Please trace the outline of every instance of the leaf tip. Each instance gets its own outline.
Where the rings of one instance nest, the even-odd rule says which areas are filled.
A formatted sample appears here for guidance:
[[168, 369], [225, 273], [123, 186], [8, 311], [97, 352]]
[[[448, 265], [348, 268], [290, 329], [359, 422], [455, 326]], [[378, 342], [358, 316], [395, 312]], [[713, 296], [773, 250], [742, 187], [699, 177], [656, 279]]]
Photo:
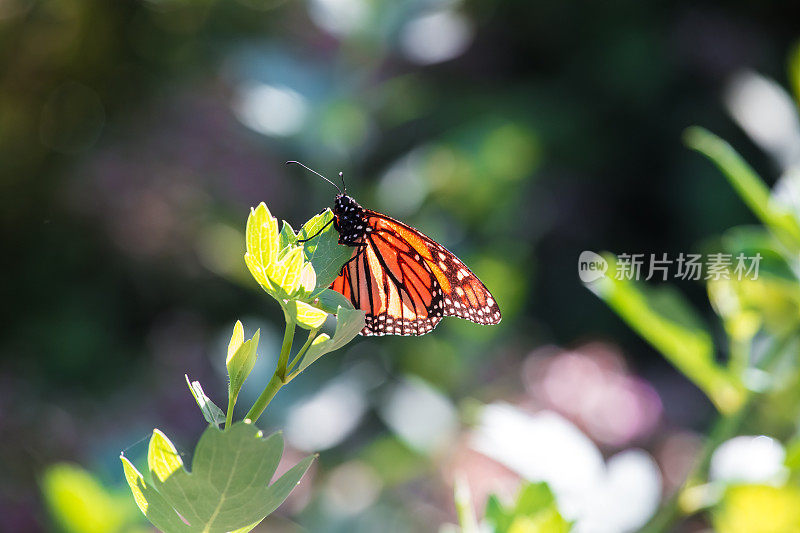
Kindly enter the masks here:
[[686, 128], [681, 136], [684, 144], [691, 149], [705, 153], [715, 142], [720, 140], [717, 136], [708, 130], [700, 126], [693, 125]]

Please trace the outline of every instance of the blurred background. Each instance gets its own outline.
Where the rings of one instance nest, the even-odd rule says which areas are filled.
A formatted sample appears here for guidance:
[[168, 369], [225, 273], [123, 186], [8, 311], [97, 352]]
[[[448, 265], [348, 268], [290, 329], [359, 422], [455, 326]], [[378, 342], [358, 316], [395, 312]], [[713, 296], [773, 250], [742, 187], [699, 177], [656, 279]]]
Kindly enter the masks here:
[[[241, 318], [249, 335], [261, 327], [260, 360], [238, 403], [245, 413], [273, 370], [283, 328], [279, 310], [250, 277], [242, 260], [246, 214], [260, 202], [296, 227], [332, 202], [333, 187], [284, 161], [295, 158], [331, 177], [343, 170], [349, 191], [363, 205], [407, 221], [456, 252], [494, 292], [505, 317], [497, 328], [446, 319], [431, 336], [361, 339], [326, 357], [282, 390], [259, 425], [285, 431], [289, 463], [311, 450], [322, 454], [299, 488], [262, 530], [294, 532], [429, 532], [456, 521], [452, 493], [455, 472], [465, 474], [480, 512], [488, 492], [513, 496], [523, 478], [549, 480], [566, 515], [579, 516], [584, 531], [627, 531], [639, 528], [682, 481], [716, 413], [706, 398], [578, 281], [576, 263], [581, 250], [672, 254], [695, 251], [729, 227], [755, 220], [714, 167], [680, 143], [683, 128], [699, 123], [730, 141], [771, 182], [783, 167], [743, 129], [731, 90], [744, 75], [790, 90], [786, 59], [799, 36], [800, 6], [789, 2], [711, 1], [640, 2], [446, 0], [0, 0], [0, 205], [3, 277], [0, 287], [0, 529], [18, 532], [75, 530], [51, 509], [58, 482], [92, 491], [105, 507], [92, 511], [99, 531], [147, 530], [122, 480], [119, 450], [141, 464], [152, 427], [163, 429], [188, 454], [206, 425], [184, 383], [185, 372], [222, 406], [226, 393], [224, 354], [234, 321]], [[711, 324], [716, 324], [702, 282], [678, 284]], [[681, 525], [688, 532], [709, 527], [702, 517]], [[773, 453], [775, 442], [742, 443]]]

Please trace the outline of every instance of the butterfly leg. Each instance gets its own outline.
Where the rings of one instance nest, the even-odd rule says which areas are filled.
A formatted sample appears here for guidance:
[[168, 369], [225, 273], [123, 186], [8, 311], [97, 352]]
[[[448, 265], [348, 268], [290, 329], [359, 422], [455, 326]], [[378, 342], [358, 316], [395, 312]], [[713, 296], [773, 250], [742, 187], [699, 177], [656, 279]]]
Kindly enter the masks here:
[[299, 243], [303, 243], [313, 239], [319, 235], [328, 226], [332, 223], [334, 219], [333, 218], [330, 220], [312, 236], [305, 239], [298, 239], [297, 242]]

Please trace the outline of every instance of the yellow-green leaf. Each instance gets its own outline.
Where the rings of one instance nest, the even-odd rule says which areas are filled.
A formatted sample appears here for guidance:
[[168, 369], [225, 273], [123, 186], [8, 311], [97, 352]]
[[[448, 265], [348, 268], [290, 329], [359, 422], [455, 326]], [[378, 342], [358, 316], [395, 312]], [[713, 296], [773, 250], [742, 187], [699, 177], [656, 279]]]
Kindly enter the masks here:
[[252, 338], [242, 343], [233, 355], [227, 359], [226, 363], [229, 379], [229, 397], [236, 398], [244, 382], [247, 378], [254, 367], [257, 357], [257, 351], [260, 334], [258, 329]]
[[344, 308], [340, 306], [337, 310], [337, 321], [333, 339], [326, 334], [321, 334], [314, 340], [301, 361], [296, 372], [302, 371], [324, 354], [328, 353], [342, 347], [351, 341], [365, 325], [365, 315], [364, 311], [352, 309]]
[[294, 231], [289, 223], [283, 220], [283, 224], [279, 236], [279, 248], [282, 249], [288, 246], [293, 246], [297, 244], [297, 237]]
[[327, 318], [328, 314], [324, 311], [304, 302], [293, 300], [287, 304], [287, 309], [295, 322], [301, 327], [308, 330], [317, 329], [322, 326]]
[[226, 363], [231, 359], [236, 352], [241, 346], [244, 340], [243, 324], [238, 319], [234, 327], [233, 332], [230, 340], [227, 352]]
[[254, 278], [264, 290], [270, 294], [274, 294], [275, 289], [273, 285], [270, 281], [266, 273], [266, 270], [264, 266], [258, 262], [256, 256], [246, 253], [244, 258], [246, 265]]
[[254, 277], [265, 289], [269, 290], [269, 284], [266, 279], [267, 275], [266, 269], [277, 259], [279, 242], [277, 219], [273, 217], [263, 202], [254, 209], [251, 209], [246, 228], [246, 242], [247, 250], [245, 257], [247, 265]]
[[175, 447], [162, 431], [155, 429], [152, 436], [149, 444], [148, 459], [148, 466], [151, 472], [159, 482], [164, 482], [168, 479], [176, 472], [183, 467], [183, 462]]
[[800, 533], [800, 488], [792, 486], [778, 487], [763, 485], [740, 485], [727, 488], [721, 504], [713, 512], [714, 530], [719, 533]]
[[493, 526], [495, 533], [568, 533], [573, 525], [562, 517], [559, 511], [555, 497], [547, 484], [543, 482], [526, 484], [521, 488], [513, 505], [509, 506], [504, 505], [496, 495], [491, 495], [487, 501], [485, 513], [487, 521]]
[[120, 455], [126, 480], [132, 492], [134, 500], [141, 511], [150, 522], [160, 530], [167, 533], [183, 532], [192, 533], [196, 531], [183, 522], [174, 510], [156, 490], [146, 483], [142, 475], [126, 457]]
[[270, 277], [275, 284], [282, 289], [285, 294], [290, 297], [294, 295], [298, 290], [300, 286], [302, 268], [303, 268], [303, 247], [293, 247], [286, 255], [274, 268], [268, 272]]

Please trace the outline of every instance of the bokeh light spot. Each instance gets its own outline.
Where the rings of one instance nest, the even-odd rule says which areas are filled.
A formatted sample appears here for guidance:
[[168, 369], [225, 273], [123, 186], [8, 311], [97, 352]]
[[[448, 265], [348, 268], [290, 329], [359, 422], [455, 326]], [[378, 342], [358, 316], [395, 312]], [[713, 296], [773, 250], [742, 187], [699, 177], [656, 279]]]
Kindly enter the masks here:
[[404, 27], [400, 37], [402, 50], [408, 59], [419, 64], [431, 64], [443, 62], [456, 58], [464, 52], [472, 41], [473, 32], [470, 22], [462, 15], [450, 10], [444, 10], [424, 14], [411, 21]]
[[304, 125], [309, 113], [309, 107], [305, 98], [297, 92], [287, 87], [283, 86], [264, 84], [250, 84], [240, 88], [236, 99], [233, 105], [235, 114], [241, 122], [254, 131], [270, 136], [283, 137], [293, 135], [299, 132]]

